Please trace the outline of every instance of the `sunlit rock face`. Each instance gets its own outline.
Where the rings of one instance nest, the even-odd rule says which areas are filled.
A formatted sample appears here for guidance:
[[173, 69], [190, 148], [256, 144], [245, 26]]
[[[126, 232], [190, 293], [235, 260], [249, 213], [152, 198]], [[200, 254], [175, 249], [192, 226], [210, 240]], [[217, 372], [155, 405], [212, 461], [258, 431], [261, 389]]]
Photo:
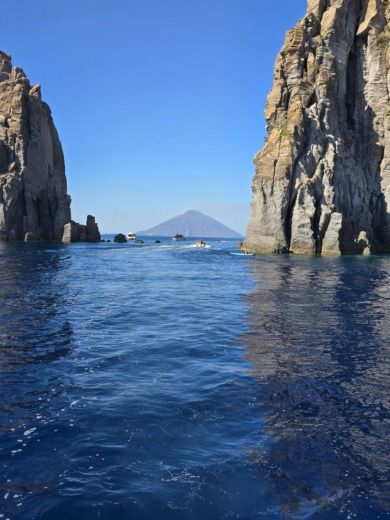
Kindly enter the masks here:
[[[59, 241], [63, 239], [65, 226], [71, 222], [70, 197], [67, 193], [64, 158], [61, 144], [48, 105], [42, 101], [40, 84], [32, 86], [21, 68], [12, 68], [11, 57], [0, 51], [0, 240]], [[97, 230], [93, 230], [96, 241], [101, 238]]]
[[255, 252], [344, 254], [351, 253], [366, 254], [390, 251], [390, 106], [389, 102], [390, 80], [390, 6], [388, 0], [309, 0], [306, 16], [287, 34], [282, 50], [276, 59], [273, 86], [268, 98], [265, 112], [268, 134], [264, 147], [254, 158], [256, 172], [253, 181], [252, 215], [246, 234], [245, 247]]

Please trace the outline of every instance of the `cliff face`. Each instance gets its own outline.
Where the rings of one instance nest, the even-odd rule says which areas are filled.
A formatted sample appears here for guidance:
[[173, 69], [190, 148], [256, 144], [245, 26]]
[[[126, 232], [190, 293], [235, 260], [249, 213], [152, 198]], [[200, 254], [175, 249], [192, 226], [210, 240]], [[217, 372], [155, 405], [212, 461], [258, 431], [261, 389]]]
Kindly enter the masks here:
[[265, 111], [268, 134], [263, 150], [254, 157], [256, 171], [253, 182], [252, 216], [247, 231], [245, 247], [256, 252], [289, 252], [342, 254], [351, 253], [390, 252], [390, 46], [390, 2], [386, 0], [309, 0], [306, 16], [286, 35], [285, 42], [275, 64], [274, 80]]
[[[11, 57], [0, 51], [0, 240], [37, 240], [60, 241], [64, 238], [64, 227], [71, 222], [70, 204], [71, 200], [67, 192], [64, 159], [61, 144], [48, 105], [41, 100], [40, 85], [32, 86], [21, 68], [12, 69]], [[91, 241], [100, 240], [100, 235], [90, 236]]]

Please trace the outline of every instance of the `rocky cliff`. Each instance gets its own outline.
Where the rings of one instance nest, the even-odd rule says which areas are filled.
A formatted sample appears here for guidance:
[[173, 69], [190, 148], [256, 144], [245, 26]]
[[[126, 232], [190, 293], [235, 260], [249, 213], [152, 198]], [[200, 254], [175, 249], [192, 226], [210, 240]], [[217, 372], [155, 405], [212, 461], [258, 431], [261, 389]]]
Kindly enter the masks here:
[[[48, 105], [41, 100], [41, 90], [39, 84], [32, 86], [21, 68], [12, 68], [11, 57], [0, 51], [0, 240], [24, 240], [71, 241], [69, 227], [78, 225], [71, 222], [70, 197], [67, 193], [64, 158], [60, 141]], [[98, 241], [100, 237], [96, 224], [89, 219], [85, 228], [91, 230], [91, 234], [85, 233], [85, 240]]]
[[390, 0], [309, 0], [306, 16], [287, 34], [282, 50], [276, 60], [273, 85], [268, 98], [265, 112], [268, 136], [261, 152], [256, 155], [254, 160], [256, 171], [253, 182], [252, 214], [245, 241], [245, 247], [256, 252], [284, 252], [337, 254], [390, 252], [390, 45]]

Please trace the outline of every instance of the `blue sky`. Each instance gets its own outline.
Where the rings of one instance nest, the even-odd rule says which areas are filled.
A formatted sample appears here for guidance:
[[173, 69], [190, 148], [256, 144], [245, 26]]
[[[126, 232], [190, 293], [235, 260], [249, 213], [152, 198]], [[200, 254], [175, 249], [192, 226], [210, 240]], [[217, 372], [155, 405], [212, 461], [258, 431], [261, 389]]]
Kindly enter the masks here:
[[242, 233], [248, 221], [253, 171], [252, 158], [262, 144], [265, 133], [263, 112], [267, 93], [271, 85], [274, 59], [282, 44], [285, 32], [303, 16], [307, 0], [34, 0], [8, 0], [9, 6], [2, 28], [2, 50], [11, 54], [15, 65], [23, 67], [33, 84], [40, 81], [44, 98], [51, 107], [65, 153], [69, 192], [72, 197], [72, 216], [83, 222], [87, 213], [95, 214], [103, 232], [125, 232], [131, 229], [144, 229], [189, 209], [201, 210]]

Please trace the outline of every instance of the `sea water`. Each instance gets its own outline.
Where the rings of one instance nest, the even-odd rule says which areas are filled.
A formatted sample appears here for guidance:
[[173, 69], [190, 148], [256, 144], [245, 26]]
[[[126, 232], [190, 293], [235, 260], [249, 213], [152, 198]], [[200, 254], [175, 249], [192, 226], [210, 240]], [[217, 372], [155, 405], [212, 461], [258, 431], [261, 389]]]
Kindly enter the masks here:
[[209, 241], [212, 249], [193, 249], [191, 242], [146, 238], [144, 244], [0, 244], [0, 520], [257, 519], [388, 519], [389, 501], [389, 428], [390, 257], [232, 257], [235, 241]]

